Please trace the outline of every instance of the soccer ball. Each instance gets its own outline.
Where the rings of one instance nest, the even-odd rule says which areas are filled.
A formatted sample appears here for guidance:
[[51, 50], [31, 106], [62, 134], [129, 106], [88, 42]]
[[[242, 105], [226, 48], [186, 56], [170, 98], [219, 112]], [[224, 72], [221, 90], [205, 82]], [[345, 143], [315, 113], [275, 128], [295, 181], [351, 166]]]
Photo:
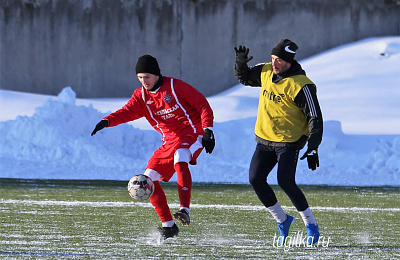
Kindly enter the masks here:
[[139, 175], [133, 176], [128, 183], [128, 192], [130, 196], [134, 199], [138, 201], [144, 201], [148, 199], [153, 195], [154, 191], [154, 185], [152, 180], [148, 176], [141, 174]]

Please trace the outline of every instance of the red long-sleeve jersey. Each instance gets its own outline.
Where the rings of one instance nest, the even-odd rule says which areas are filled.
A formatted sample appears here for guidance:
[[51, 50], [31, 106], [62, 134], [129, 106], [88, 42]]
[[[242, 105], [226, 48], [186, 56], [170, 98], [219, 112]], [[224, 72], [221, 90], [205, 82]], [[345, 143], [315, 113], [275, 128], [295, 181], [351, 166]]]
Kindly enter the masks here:
[[127, 104], [118, 110], [105, 117], [109, 122], [110, 127], [145, 117], [155, 130], [161, 134], [163, 143], [174, 140], [189, 134], [196, 135], [200, 135], [204, 134], [204, 128], [213, 127], [213, 112], [206, 98], [200, 92], [190, 85], [178, 79], [167, 77], [163, 77], [163, 84], [154, 92], [147, 90], [143, 87], [136, 89]]

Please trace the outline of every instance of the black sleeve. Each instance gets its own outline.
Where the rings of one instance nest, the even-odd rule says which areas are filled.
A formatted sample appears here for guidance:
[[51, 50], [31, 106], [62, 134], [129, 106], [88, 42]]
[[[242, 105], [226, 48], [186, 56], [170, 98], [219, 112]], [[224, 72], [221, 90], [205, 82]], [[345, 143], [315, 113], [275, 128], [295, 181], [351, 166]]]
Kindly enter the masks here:
[[308, 142], [308, 149], [317, 150], [322, 140], [323, 128], [323, 120], [321, 111], [317, 97], [316, 92], [316, 86], [312, 84], [308, 84], [303, 87], [294, 100], [295, 102], [303, 112], [306, 117], [309, 127], [310, 134]]
[[235, 76], [241, 84], [248, 86], [252, 86], [259, 87], [261, 86], [261, 72], [264, 65], [264, 64], [257, 65], [251, 68], [249, 68], [246, 64], [241, 66], [235, 63], [234, 68], [234, 74]]

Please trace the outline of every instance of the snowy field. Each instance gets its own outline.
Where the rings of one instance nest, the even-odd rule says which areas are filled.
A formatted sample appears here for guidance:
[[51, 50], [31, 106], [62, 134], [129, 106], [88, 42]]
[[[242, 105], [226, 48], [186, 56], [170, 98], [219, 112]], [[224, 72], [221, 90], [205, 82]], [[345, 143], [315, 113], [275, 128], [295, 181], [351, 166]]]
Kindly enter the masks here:
[[[325, 123], [324, 136], [319, 150], [320, 166], [314, 173], [308, 169], [306, 161], [299, 161], [297, 180], [298, 184], [353, 186], [400, 186], [400, 108], [400, 36], [367, 39], [330, 50], [299, 62], [316, 85]], [[146, 121], [140, 120], [101, 131], [92, 137], [90, 133], [101, 118], [123, 106], [129, 97], [122, 99], [76, 99], [73, 87], [65, 86], [58, 96], [49, 96], [0, 90], [0, 178], [129, 180], [131, 176], [142, 173], [149, 157], [161, 143], [159, 134], [150, 128]], [[255, 147], [254, 132], [259, 89], [237, 85], [222, 93], [208, 98], [215, 115], [216, 148], [211, 155], [204, 153], [200, 156], [198, 165], [191, 168], [194, 182], [237, 183], [248, 183], [248, 167]], [[276, 175], [274, 171], [269, 178], [270, 184], [276, 184]], [[266, 60], [256, 56], [252, 65]], [[187, 82], [195, 86], [196, 82]]]
[[[284, 207], [285, 211], [297, 218], [292, 228], [288, 242], [284, 247], [277, 246], [278, 231], [275, 222], [269, 212], [259, 201], [250, 185], [211, 184], [195, 183], [192, 190], [191, 217], [191, 226], [179, 226], [180, 232], [177, 237], [161, 241], [156, 228], [159, 224], [159, 219], [149, 202], [135, 202], [127, 195], [125, 182], [120, 181], [42, 180], [0, 179], [0, 246], [0, 259], [11, 259], [205, 259], [209, 260], [218, 259], [326, 259], [400, 259], [399, 237], [400, 229], [398, 199], [400, 195], [400, 188], [376, 187], [335, 187], [307, 186], [302, 188], [311, 202], [321, 230], [320, 242], [310, 248], [306, 244], [304, 224], [295, 208], [281, 189], [276, 189], [276, 194]], [[180, 204], [175, 183], [162, 183], [172, 211], [178, 210]], [[376, 223], [390, 223], [382, 226]]]

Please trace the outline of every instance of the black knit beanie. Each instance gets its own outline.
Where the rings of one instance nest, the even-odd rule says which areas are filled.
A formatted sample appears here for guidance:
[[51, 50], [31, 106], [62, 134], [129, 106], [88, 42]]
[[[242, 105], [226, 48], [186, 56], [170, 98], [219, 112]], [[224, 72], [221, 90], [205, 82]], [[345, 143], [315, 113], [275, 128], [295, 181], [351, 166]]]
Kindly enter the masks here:
[[150, 73], [158, 76], [162, 75], [160, 73], [160, 69], [157, 61], [156, 58], [155, 58], [150, 55], [144, 55], [140, 57], [139, 58], [136, 65], [136, 74], [141, 73]]
[[290, 63], [293, 63], [296, 52], [296, 51], [298, 48], [298, 47], [295, 43], [288, 39], [282, 39], [282, 40], [278, 42], [276, 46], [272, 49], [271, 54], [271, 55], [275, 55], [282, 59], [283, 60]]

